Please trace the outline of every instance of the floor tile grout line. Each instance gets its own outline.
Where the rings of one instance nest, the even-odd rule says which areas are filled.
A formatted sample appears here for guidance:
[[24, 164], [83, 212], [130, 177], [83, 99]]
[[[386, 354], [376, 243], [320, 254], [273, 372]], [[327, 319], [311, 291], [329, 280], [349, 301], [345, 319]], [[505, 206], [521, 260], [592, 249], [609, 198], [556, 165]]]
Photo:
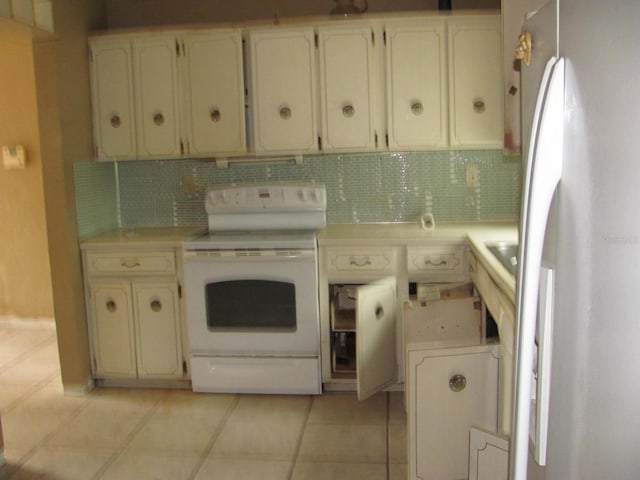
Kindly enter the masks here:
[[296, 447], [289, 470], [287, 476], [287, 480], [291, 480], [293, 475], [294, 470], [298, 460], [299, 454], [301, 449], [304, 436], [308, 423], [315, 398], [315, 396], [310, 396], [310, 400], [307, 409], [305, 417], [298, 440], [296, 446]]
[[53, 336], [49, 336], [39, 342], [33, 344], [27, 349], [23, 351], [15, 357], [0, 365], [0, 375], [6, 371], [12, 368], [28, 359], [31, 355], [39, 351], [45, 347], [47, 343], [57, 343], [57, 338], [54, 334]]
[[[77, 417], [86, 407], [89, 402], [88, 399], [74, 412], [70, 413], [67, 417], [62, 419], [60, 423], [51, 431], [45, 435], [36, 443], [23, 455], [18, 460], [15, 465], [15, 467], [7, 478], [11, 478], [18, 470], [20, 470], [25, 463], [42, 448], [47, 446], [47, 440], [51, 437], [68, 422]], [[42, 381], [37, 384], [37, 388], [32, 389], [30, 394], [32, 394], [43, 388], [55, 378], [59, 373], [52, 375], [48, 382]]]
[[21, 403], [38, 392], [44, 388], [60, 375], [59, 371], [51, 374], [50, 376], [46, 377], [35, 383], [22, 394], [17, 398], [12, 401], [6, 406], [4, 408], [0, 409], [0, 413], [4, 415], [9, 413], [19, 407]]
[[113, 453], [94, 475], [91, 480], [97, 480], [103, 476], [107, 471], [127, 449], [127, 447], [131, 442], [135, 435], [139, 433], [149, 420], [155, 413], [158, 408], [160, 403], [160, 399], [157, 399], [147, 413], [143, 415], [134, 428], [125, 438], [119, 447]]
[[215, 430], [205, 449], [203, 450], [203, 454], [199, 457], [190, 474], [187, 478], [187, 480], [194, 480], [211, 452], [229, 418], [235, 410], [240, 400], [240, 395], [234, 395], [234, 400], [225, 413], [219, 424]]

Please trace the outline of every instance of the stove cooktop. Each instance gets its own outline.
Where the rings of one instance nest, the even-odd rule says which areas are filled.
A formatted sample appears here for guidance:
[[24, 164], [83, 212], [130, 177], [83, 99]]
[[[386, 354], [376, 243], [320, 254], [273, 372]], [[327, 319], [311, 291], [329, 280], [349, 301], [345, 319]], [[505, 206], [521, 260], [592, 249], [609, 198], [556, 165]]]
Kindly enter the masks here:
[[317, 248], [316, 230], [295, 230], [281, 231], [277, 231], [236, 231], [214, 232], [204, 231], [197, 234], [183, 242], [183, 249], [188, 250], [223, 249], [262, 248]]

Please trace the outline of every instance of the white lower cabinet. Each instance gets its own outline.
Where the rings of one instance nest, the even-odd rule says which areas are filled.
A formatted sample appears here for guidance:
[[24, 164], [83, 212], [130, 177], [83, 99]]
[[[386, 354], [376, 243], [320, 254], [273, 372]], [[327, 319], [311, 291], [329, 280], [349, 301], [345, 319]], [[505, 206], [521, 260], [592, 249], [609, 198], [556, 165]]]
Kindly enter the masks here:
[[89, 287], [90, 291], [91, 318], [95, 364], [95, 373], [98, 378], [179, 378], [183, 376], [180, 336], [178, 290], [175, 282], [156, 282], [117, 280], [92, 280]]
[[469, 440], [470, 444], [469, 451], [469, 480], [508, 480], [508, 468], [509, 440], [504, 436], [497, 435], [491, 432], [476, 428], [471, 428]]
[[94, 377], [101, 380], [135, 379], [160, 380], [182, 379], [185, 375], [185, 365], [183, 357], [179, 286], [175, 273], [174, 250], [134, 251], [84, 251], [84, 268], [87, 297], [87, 307], [93, 363]]
[[133, 378], [137, 377], [133, 314], [133, 308], [129, 281], [108, 280], [106, 281], [95, 281], [90, 284], [90, 314], [93, 338], [93, 351], [95, 375], [99, 377], [128, 377]]
[[468, 478], [469, 432], [472, 426], [495, 432], [497, 425], [498, 365], [498, 345], [477, 345], [465, 346], [455, 342], [449, 345], [429, 343], [419, 343], [407, 345], [407, 381], [410, 386], [408, 393], [408, 478], [426, 480], [456, 480]]

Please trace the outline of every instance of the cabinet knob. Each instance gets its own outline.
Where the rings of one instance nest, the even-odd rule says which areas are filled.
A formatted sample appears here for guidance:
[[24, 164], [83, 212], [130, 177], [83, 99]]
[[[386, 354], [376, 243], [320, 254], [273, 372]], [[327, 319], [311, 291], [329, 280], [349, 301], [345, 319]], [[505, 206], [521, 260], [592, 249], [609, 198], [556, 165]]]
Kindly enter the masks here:
[[155, 125], [160, 126], [164, 124], [164, 117], [162, 113], [156, 113], [153, 117], [153, 121]]
[[353, 117], [353, 116], [355, 113], [355, 108], [350, 104], [346, 104], [342, 109], [343, 116], [347, 118]]
[[113, 128], [119, 128], [121, 125], [121, 119], [118, 114], [113, 114], [110, 119], [110, 123]]
[[420, 102], [415, 102], [411, 104], [411, 110], [414, 115], [418, 116], [422, 114], [424, 109], [422, 103]]
[[473, 101], [473, 109], [475, 113], [483, 113], [486, 109], [486, 105], [483, 99], [481, 98], [475, 98]]
[[449, 381], [449, 388], [454, 392], [460, 392], [465, 389], [466, 385], [466, 377], [460, 374], [456, 374], [451, 377]]
[[279, 112], [280, 118], [284, 120], [291, 118], [292, 114], [291, 109], [288, 107], [282, 107]]
[[106, 308], [108, 312], [112, 313], [116, 311], [117, 310], [117, 306], [115, 301], [113, 300], [108, 300], [106, 304]]
[[160, 301], [158, 300], [154, 300], [150, 303], [150, 307], [153, 312], [160, 312], [162, 309], [162, 305]]
[[210, 114], [210, 118], [213, 123], [218, 123], [221, 119], [221, 114], [219, 110], [220, 109], [215, 108], [211, 110]]

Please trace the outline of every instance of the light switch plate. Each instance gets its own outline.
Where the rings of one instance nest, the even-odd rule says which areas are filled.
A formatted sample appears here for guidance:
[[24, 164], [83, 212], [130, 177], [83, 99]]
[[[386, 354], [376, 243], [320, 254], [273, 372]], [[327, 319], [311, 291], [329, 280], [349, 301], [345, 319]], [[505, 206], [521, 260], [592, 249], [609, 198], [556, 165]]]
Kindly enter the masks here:
[[21, 169], [25, 168], [26, 164], [26, 159], [25, 150], [22, 145], [14, 145], [12, 146], [3, 146], [2, 149], [3, 164], [5, 169]]

